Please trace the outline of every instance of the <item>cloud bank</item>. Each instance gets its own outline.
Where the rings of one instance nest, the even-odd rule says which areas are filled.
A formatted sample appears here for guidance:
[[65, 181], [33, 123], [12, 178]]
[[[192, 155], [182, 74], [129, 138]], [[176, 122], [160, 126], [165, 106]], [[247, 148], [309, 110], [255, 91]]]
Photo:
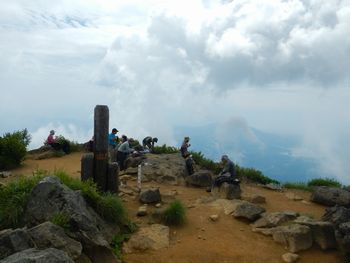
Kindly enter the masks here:
[[[110, 127], [115, 126], [122, 132], [138, 138], [149, 135], [157, 135], [162, 143], [179, 144], [181, 139], [174, 136], [174, 127], [203, 125], [207, 123], [217, 123], [220, 140], [213, 133], [213, 138], [218, 144], [235, 137], [235, 124], [231, 130], [232, 118], [236, 116], [247, 126], [275, 133], [297, 135], [303, 143], [292, 150], [294, 155], [318, 160], [321, 170], [350, 183], [348, 157], [350, 153], [348, 140], [350, 133], [350, 110], [348, 103], [350, 96], [350, 77], [348, 73], [350, 66], [350, 4], [347, 0], [315, 1], [283, 0], [253, 1], [150, 1], [75, 1], [61, 0], [49, 4], [44, 1], [16, 1], [0, 4], [0, 76], [1, 90], [0, 106], [1, 132], [27, 127], [33, 134], [32, 147], [39, 146], [45, 131], [54, 127], [68, 137], [80, 141], [89, 139], [92, 132], [93, 107], [97, 104], [107, 104], [110, 109]], [[239, 152], [232, 158], [239, 160]]]

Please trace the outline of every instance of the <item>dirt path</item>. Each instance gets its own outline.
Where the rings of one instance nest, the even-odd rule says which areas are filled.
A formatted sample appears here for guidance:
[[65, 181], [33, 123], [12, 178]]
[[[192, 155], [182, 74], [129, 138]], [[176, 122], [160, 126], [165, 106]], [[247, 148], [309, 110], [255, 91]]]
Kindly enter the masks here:
[[[161, 192], [176, 191], [178, 199], [182, 200], [185, 205], [193, 205], [193, 208], [187, 208], [187, 223], [181, 227], [172, 227], [170, 233], [170, 248], [149, 252], [130, 254], [125, 255], [126, 262], [139, 263], [157, 262], [162, 263], [207, 263], [225, 263], [282, 262], [281, 255], [287, 252], [282, 246], [274, 242], [271, 237], [267, 237], [251, 231], [249, 224], [232, 218], [232, 216], [225, 215], [222, 208], [205, 203], [200, 205], [196, 200], [210, 195], [201, 189], [178, 186], [168, 186], [151, 182], [142, 186], [159, 186]], [[253, 193], [265, 196], [267, 202], [264, 206], [268, 212], [291, 210], [304, 214], [311, 215], [315, 218], [320, 218], [324, 212], [324, 207], [313, 203], [289, 200], [283, 193], [268, 190], [252, 185], [242, 185], [243, 195], [248, 195]], [[41, 160], [26, 160], [21, 168], [12, 171], [12, 176], [6, 180], [11, 180], [20, 174], [25, 175], [30, 175], [37, 169], [52, 171], [60, 168], [75, 177], [80, 177], [80, 165], [81, 153], [74, 153], [63, 157]], [[323, 252], [316, 245], [312, 249], [298, 253], [302, 258], [297, 262], [333, 263], [343, 263], [347, 262], [344, 256], [334, 250]], [[133, 196], [124, 196], [124, 201], [129, 211], [130, 217], [140, 225], [148, 225], [148, 218], [136, 218], [136, 212], [140, 204]], [[218, 214], [220, 219], [216, 222], [212, 222], [207, 218], [213, 214]], [[309, 200], [309, 193], [296, 192], [306, 200]], [[131, 185], [136, 183], [130, 181]]]

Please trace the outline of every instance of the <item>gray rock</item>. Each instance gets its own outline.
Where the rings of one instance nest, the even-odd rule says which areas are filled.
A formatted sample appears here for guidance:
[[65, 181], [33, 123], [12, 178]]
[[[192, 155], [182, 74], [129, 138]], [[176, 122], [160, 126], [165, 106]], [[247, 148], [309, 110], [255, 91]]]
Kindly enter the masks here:
[[39, 225], [28, 230], [29, 234], [39, 249], [43, 249], [52, 247], [63, 251], [67, 253], [71, 259], [76, 259], [80, 257], [82, 251], [82, 247], [81, 243], [67, 236], [62, 228], [50, 222], [46, 222]]
[[156, 181], [159, 183], [173, 185], [178, 185], [178, 177], [177, 177], [173, 175], [166, 175], [158, 177]]
[[260, 204], [266, 203], [266, 198], [264, 196], [256, 194], [253, 194], [249, 199], [249, 200], [251, 203]]
[[350, 192], [346, 190], [333, 187], [322, 186], [318, 187], [315, 187], [311, 196], [311, 201], [321, 204], [329, 206], [339, 205], [341, 206], [350, 207]]
[[8, 257], [1, 261], [0, 262], [3, 263], [73, 263], [75, 262], [71, 259], [69, 257], [65, 252], [54, 248], [49, 248], [44, 250], [40, 250], [32, 248], [33, 249], [29, 249], [19, 252], [18, 252]]
[[240, 199], [241, 197], [241, 190], [240, 185], [230, 184], [229, 184], [225, 182], [219, 187], [214, 187], [211, 192], [214, 197], [216, 198], [232, 200], [233, 199]]
[[82, 244], [85, 252], [94, 263], [101, 262], [113, 262], [115, 257], [109, 245], [113, 236], [119, 232], [118, 226], [108, 224], [87, 204], [80, 191], [74, 191], [63, 185], [57, 177], [44, 177], [33, 189], [28, 201], [24, 217], [25, 221], [29, 227], [35, 226], [49, 220], [58, 213], [63, 213], [68, 215], [70, 224], [72, 227], [71, 237]]
[[268, 183], [270, 184], [263, 185], [263, 187], [270, 190], [281, 191], [282, 191], [282, 186], [278, 184]]
[[137, 215], [138, 216], [140, 217], [148, 215], [147, 214], [147, 207], [148, 206], [145, 205], [141, 206], [138, 208]]
[[340, 224], [345, 222], [349, 222], [350, 220], [350, 208], [346, 208], [341, 206], [333, 206], [335, 207], [327, 208], [326, 207], [326, 211], [322, 218], [323, 221], [327, 221], [333, 223], [336, 227]]
[[299, 255], [292, 253], [287, 253], [282, 255], [283, 262], [288, 263], [292, 263], [296, 262], [299, 258]]
[[154, 224], [149, 227], [140, 228], [138, 232], [132, 235], [128, 242], [125, 245], [124, 252], [129, 253], [135, 251], [158, 250], [162, 248], [166, 248], [169, 247], [169, 227], [162, 225], [158, 224]]
[[274, 230], [273, 237], [273, 238], [276, 242], [281, 243], [288, 248], [289, 251], [293, 253], [299, 251], [308, 249], [312, 246], [313, 242], [311, 231], [309, 227], [304, 225], [292, 224], [294, 225], [282, 226], [278, 227]]
[[140, 202], [147, 204], [153, 203], [157, 203], [161, 201], [161, 197], [160, 193], [159, 188], [149, 188], [151, 189], [146, 189], [141, 191], [140, 196], [139, 198]]
[[17, 229], [13, 230], [11, 229], [7, 229], [0, 232], [0, 259], [1, 259], [5, 258], [14, 253], [31, 248], [35, 247], [35, 244], [28, 233], [23, 229]]
[[340, 224], [337, 231], [337, 240], [340, 246], [341, 250], [347, 253], [350, 253], [350, 220], [349, 222], [343, 223]]
[[259, 218], [262, 213], [265, 212], [265, 209], [257, 205], [250, 203], [246, 201], [243, 201], [237, 205], [235, 211], [234, 209], [233, 216], [236, 218], [242, 218], [247, 219], [250, 221], [254, 221]]
[[335, 230], [333, 224], [329, 222], [313, 221], [315, 222], [304, 222], [301, 224], [308, 226], [311, 230], [313, 239], [316, 244], [317, 244], [324, 250], [335, 248], [336, 248], [337, 244], [335, 236]]
[[297, 218], [298, 214], [298, 213], [291, 211], [287, 211], [283, 212], [264, 213], [261, 218], [254, 222], [253, 227], [258, 228], [269, 228], [279, 226], [287, 222], [292, 221]]
[[199, 187], [210, 187], [212, 184], [212, 174], [210, 171], [204, 170], [200, 170], [191, 175], [186, 177], [185, 180], [187, 185], [189, 185]]
[[8, 171], [0, 171], [0, 178], [6, 178], [12, 175], [12, 173]]

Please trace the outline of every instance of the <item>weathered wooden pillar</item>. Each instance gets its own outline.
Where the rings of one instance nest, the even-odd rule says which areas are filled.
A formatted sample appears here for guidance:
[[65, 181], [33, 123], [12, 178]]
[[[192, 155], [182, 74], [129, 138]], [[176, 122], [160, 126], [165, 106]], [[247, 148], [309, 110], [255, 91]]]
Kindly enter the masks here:
[[105, 105], [97, 105], [94, 110], [94, 181], [98, 187], [102, 191], [107, 191], [107, 185], [108, 179], [107, 181], [108, 167], [108, 142], [109, 120], [109, 108]]
[[119, 189], [119, 177], [118, 175], [119, 171], [119, 167], [117, 162], [112, 162], [108, 164], [107, 184], [107, 190], [112, 193], [118, 193]]
[[90, 179], [93, 180], [94, 178], [93, 174], [94, 170], [94, 154], [92, 153], [86, 153], [82, 156], [81, 163], [81, 179], [82, 181], [86, 181]]

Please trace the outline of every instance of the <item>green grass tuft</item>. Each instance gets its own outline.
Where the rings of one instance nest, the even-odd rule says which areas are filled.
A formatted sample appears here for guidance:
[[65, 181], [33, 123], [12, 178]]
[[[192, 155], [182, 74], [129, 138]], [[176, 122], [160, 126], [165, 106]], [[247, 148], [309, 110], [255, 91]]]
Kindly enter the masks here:
[[184, 206], [181, 201], [177, 200], [176, 200], [171, 203], [170, 203], [169, 207], [165, 210], [163, 215], [164, 223], [167, 225], [180, 225], [184, 223], [186, 218], [186, 210]]
[[57, 225], [63, 228], [64, 230], [69, 231], [71, 227], [70, 224], [70, 218], [68, 214], [61, 212], [60, 212], [53, 215], [50, 220], [53, 224]]
[[156, 154], [167, 154], [178, 153], [179, 151], [179, 149], [175, 147], [169, 146], [168, 146], [165, 144], [161, 145], [163, 146], [154, 146], [153, 153]]
[[21, 220], [23, 216], [26, 205], [31, 192], [34, 187], [42, 178], [42, 176], [33, 176], [31, 177], [21, 177], [17, 180], [10, 183], [4, 186], [0, 187], [0, 229], [11, 228], [15, 228], [21, 225]]
[[292, 183], [293, 182], [288, 182], [284, 184], [283, 183], [283, 187], [289, 189], [296, 189], [306, 191], [311, 191], [311, 189], [306, 183], [302, 182], [298, 182]]

